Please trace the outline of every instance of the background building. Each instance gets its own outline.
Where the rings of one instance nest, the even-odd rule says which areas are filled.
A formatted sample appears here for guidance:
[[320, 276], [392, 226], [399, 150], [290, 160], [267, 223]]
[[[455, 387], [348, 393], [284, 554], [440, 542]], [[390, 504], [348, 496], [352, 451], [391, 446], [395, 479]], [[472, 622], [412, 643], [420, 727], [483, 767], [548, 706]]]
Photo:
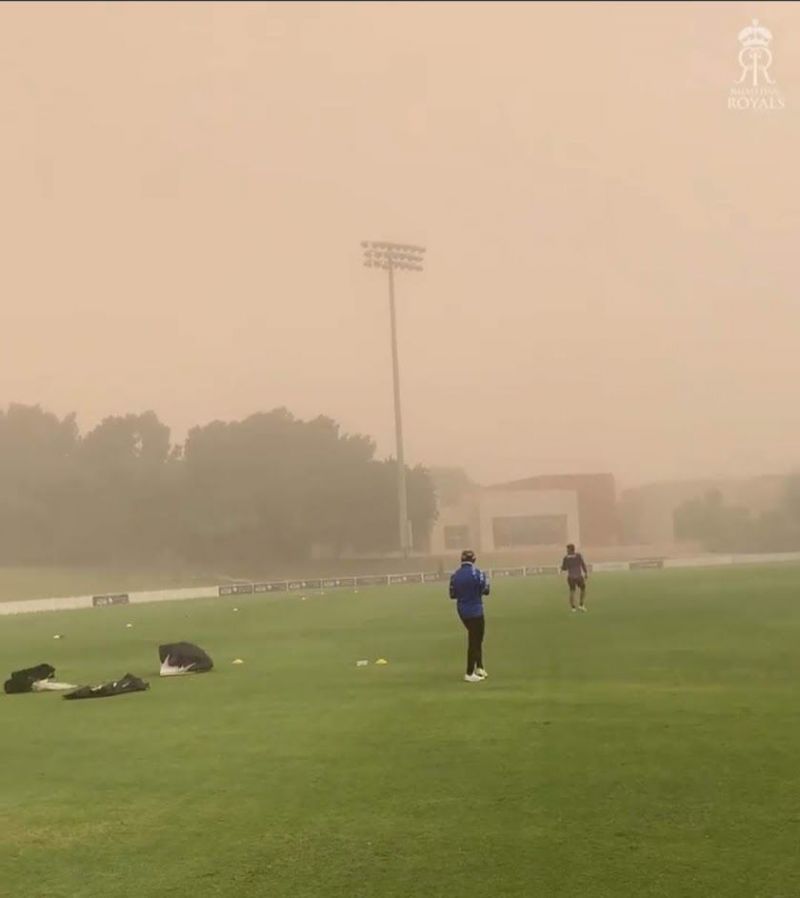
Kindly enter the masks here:
[[573, 492], [577, 497], [581, 541], [584, 545], [598, 547], [616, 545], [619, 541], [620, 533], [616, 494], [616, 486], [614, 476], [608, 472], [597, 474], [577, 474], [543, 475], [501, 484], [492, 488], [493, 490], [516, 491], [539, 491], [556, 490]]
[[534, 547], [561, 547], [568, 541], [580, 542], [580, 530], [577, 495], [571, 490], [522, 490], [514, 491], [481, 488], [464, 495], [458, 504], [441, 507], [431, 537], [431, 554], [444, 554], [470, 547], [482, 552], [509, 551]]
[[544, 476], [486, 487], [470, 483], [466, 477], [459, 479], [451, 477], [437, 489], [439, 516], [431, 533], [430, 552], [435, 555], [451, 553], [467, 546], [483, 552], [511, 552], [536, 548], [562, 548], [566, 542], [587, 545], [615, 545], [618, 539], [615, 486], [612, 474]]

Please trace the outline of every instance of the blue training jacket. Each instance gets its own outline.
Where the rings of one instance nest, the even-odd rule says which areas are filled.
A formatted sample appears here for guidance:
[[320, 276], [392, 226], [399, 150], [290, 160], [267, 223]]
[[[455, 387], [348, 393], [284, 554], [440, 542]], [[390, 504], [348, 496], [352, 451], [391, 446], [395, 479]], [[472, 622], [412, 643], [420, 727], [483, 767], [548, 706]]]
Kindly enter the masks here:
[[483, 616], [484, 611], [482, 597], [490, 594], [490, 584], [487, 575], [471, 563], [465, 562], [451, 575], [449, 587], [450, 598], [456, 600], [459, 616], [466, 618], [474, 618]]

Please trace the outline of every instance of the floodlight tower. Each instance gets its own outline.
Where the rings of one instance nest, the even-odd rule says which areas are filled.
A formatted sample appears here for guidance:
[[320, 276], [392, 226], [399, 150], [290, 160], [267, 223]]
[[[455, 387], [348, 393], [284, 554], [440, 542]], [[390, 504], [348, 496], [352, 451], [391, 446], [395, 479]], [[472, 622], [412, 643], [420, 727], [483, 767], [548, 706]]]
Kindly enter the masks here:
[[396, 317], [394, 281], [395, 270], [414, 271], [423, 271], [425, 248], [419, 246], [384, 242], [362, 241], [365, 268], [382, 268], [387, 271], [389, 300], [393, 377], [397, 472], [398, 518], [399, 548], [407, 558], [411, 544], [411, 537], [408, 519], [407, 504], [406, 473], [404, 455]]

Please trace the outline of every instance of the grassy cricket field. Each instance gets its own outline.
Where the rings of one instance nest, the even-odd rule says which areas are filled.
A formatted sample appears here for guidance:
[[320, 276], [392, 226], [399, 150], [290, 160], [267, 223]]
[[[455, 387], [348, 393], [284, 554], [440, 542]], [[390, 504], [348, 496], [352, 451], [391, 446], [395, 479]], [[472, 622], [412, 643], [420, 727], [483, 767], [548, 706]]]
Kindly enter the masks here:
[[[478, 898], [796, 898], [800, 892], [800, 567], [597, 574], [590, 583], [590, 613], [569, 615], [562, 582], [556, 578], [498, 581], [487, 604], [486, 683], [471, 686], [462, 682], [465, 635], [442, 586], [412, 586], [301, 596], [226, 598], [0, 618], [1, 673], [46, 661], [56, 666], [58, 678], [83, 685], [135, 672], [152, 684], [147, 693], [81, 702], [65, 702], [58, 694], [0, 696], [0, 895], [18, 898], [267, 898]], [[211, 653], [217, 668], [207, 675], [159, 681], [157, 644], [177, 640], [195, 641]]]

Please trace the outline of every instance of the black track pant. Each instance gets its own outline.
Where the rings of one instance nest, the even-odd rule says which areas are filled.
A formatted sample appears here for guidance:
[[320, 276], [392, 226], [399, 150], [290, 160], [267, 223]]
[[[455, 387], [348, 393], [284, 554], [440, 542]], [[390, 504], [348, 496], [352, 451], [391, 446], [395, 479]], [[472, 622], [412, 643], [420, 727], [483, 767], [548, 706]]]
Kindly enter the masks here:
[[466, 674], [473, 674], [476, 667], [483, 668], [482, 647], [485, 629], [485, 620], [484, 616], [467, 618], [461, 616], [461, 620], [468, 632], [468, 645]]

